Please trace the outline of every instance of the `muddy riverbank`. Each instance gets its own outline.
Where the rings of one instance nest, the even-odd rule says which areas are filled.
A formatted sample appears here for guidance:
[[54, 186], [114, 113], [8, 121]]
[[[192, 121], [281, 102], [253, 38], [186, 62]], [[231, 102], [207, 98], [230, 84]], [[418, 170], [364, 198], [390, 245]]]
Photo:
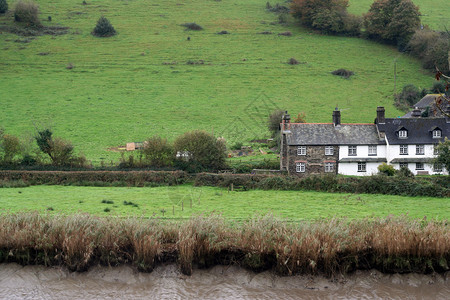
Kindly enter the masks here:
[[204, 270], [195, 269], [191, 276], [183, 275], [175, 264], [159, 266], [151, 273], [143, 273], [128, 265], [117, 267], [106, 267], [96, 266], [84, 273], [70, 272], [64, 267], [23, 266], [13, 263], [0, 265], [0, 299], [136, 299], [140, 298], [155, 299], [332, 299], [340, 298], [347, 299], [373, 299], [377, 298], [390, 299], [446, 299], [450, 293], [450, 273], [425, 275], [421, 274], [383, 274], [375, 270], [359, 271], [332, 279], [319, 276], [300, 276], [280, 277], [269, 271], [255, 273], [236, 266], [217, 266]]

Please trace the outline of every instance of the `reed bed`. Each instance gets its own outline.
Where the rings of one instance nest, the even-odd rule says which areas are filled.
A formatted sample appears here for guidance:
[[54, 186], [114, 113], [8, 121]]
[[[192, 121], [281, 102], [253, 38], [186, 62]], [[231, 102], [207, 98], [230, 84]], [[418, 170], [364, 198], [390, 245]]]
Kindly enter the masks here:
[[133, 218], [122, 219], [113, 217], [101, 218], [86, 214], [70, 215], [44, 215], [36, 213], [0, 214], [0, 263], [15, 262], [22, 264], [62, 265], [73, 271], [84, 271], [96, 264], [111, 266], [128, 263], [136, 266], [138, 270], [148, 272], [161, 263], [176, 262], [184, 274], [191, 274], [195, 267], [204, 268], [219, 264], [236, 264], [255, 271], [272, 270], [281, 275], [308, 274], [322, 274], [331, 275], [345, 273], [360, 269], [377, 269], [383, 272], [413, 272], [424, 273], [449, 271], [450, 254], [450, 234], [448, 221], [414, 220], [407, 217], [394, 217], [360, 220], [332, 219], [297, 223], [293, 223], [268, 215], [237, 223], [216, 215], [194, 217], [187, 221], [167, 221], [155, 219]]

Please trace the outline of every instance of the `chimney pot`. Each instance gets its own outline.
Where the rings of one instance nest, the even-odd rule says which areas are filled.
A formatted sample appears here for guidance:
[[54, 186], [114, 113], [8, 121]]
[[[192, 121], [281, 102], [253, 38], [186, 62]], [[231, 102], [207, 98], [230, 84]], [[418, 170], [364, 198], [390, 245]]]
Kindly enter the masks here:
[[335, 126], [340, 126], [341, 122], [341, 117], [339, 109], [338, 110], [337, 106], [333, 112], [332, 117], [334, 126], [337, 127]]
[[415, 107], [415, 108], [412, 112], [411, 116], [415, 118], [421, 117], [421, 110], [417, 108], [419, 107]]

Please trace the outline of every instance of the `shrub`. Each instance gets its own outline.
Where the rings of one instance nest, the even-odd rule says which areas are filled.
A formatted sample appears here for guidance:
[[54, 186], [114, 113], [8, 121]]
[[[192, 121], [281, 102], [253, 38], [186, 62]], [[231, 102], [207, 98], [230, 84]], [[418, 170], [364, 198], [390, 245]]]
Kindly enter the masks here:
[[34, 2], [30, 0], [31, 1], [25, 1], [19, 0], [16, 4], [14, 8], [14, 20], [17, 22], [23, 23], [28, 27], [42, 27], [41, 23], [39, 19], [39, 9], [38, 5]]
[[[177, 161], [179, 167], [192, 172], [196, 172], [204, 170], [208, 170], [215, 171], [226, 167], [225, 158], [226, 160], [226, 147], [224, 141], [216, 138], [212, 135], [204, 131], [195, 130], [195, 131], [188, 132], [176, 138], [174, 145], [175, 152], [180, 155]], [[186, 157], [182, 155], [186, 153]]]
[[404, 177], [414, 177], [414, 175], [408, 167], [401, 167], [396, 173], [397, 176]]
[[409, 84], [404, 86], [401, 93], [395, 95], [395, 105], [399, 108], [408, 108], [416, 103], [420, 100], [421, 96], [421, 91], [415, 86], [411, 84]]
[[364, 17], [364, 23], [366, 30], [366, 35], [370, 38], [383, 40], [387, 42], [396, 44], [403, 48], [406, 46], [411, 37], [419, 27], [420, 23], [420, 13], [418, 7], [413, 4], [410, 0], [376, 0], [371, 6], [368, 12]]
[[0, 0], [0, 14], [6, 13], [8, 10], [8, 4], [6, 0]]
[[340, 76], [347, 79], [354, 75], [354, 72], [352, 71], [341, 68], [342, 69], [338, 69], [330, 73], [334, 75]]
[[216, 34], [222, 35], [226, 34], [230, 34], [228, 31], [224, 30], [219, 32]]
[[450, 171], [450, 140], [446, 137], [444, 142], [440, 142], [438, 146], [437, 145], [438, 154], [434, 161], [435, 164], [439, 164], [445, 167], [445, 168], [449, 173]]
[[197, 30], [195, 31], [203, 30], [203, 27], [195, 23], [185, 23], [180, 25], [186, 28], [186, 30]]
[[282, 117], [284, 113], [284, 111], [282, 110], [275, 110], [269, 115], [268, 120], [268, 128], [271, 133], [271, 136], [274, 137], [280, 129], [280, 124], [282, 121]]
[[20, 154], [21, 150], [21, 146], [20, 142], [18, 138], [14, 136], [5, 134], [7, 135], [0, 136], [0, 149], [3, 153], [3, 159], [2, 157], [3, 162], [7, 163], [7, 164], [11, 163], [16, 155]]
[[382, 164], [377, 167], [379, 168], [377, 168], [380, 173], [389, 176], [393, 176], [396, 172], [395, 168], [391, 165], [389, 165], [385, 163]]
[[101, 16], [97, 22], [97, 23], [93, 31], [92, 30], [92, 35], [99, 37], [110, 37], [116, 35], [117, 33], [116, 31], [107, 18], [103, 16]]
[[162, 138], [158, 136], [154, 136], [149, 139], [144, 143], [144, 147], [142, 151], [145, 159], [151, 166], [160, 167], [172, 166], [174, 161], [175, 155], [174, 150], [172, 145], [168, 143], [166, 139], [162, 139]]

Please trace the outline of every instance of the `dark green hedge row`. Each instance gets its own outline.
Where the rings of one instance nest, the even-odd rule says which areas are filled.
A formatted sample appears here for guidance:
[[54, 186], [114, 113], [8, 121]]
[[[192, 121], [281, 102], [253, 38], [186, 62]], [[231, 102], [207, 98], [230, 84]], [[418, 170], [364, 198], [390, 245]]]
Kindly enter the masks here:
[[363, 177], [344, 177], [331, 175], [323, 176], [311, 176], [303, 178], [297, 178], [285, 176], [253, 175], [246, 175], [201, 173], [196, 175], [194, 184], [198, 186], [205, 185], [213, 186], [228, 187], [232, 184], [236, 187], [241, 187], [245, 189], [282, 190], [310, 190], [328, 192], [362, 193], [373, 194], [383, 194], [411, 196], [450, 197], [449, 176], [420, 178], [420, 177], [411, 178], [382, 176], [378, 175]]
[[24, 184], [33, 185], [47, 184], [52, 185], [67, 185], [122, 186], [144, 186], [167, 185], [175, 185], [185, 183], [188, 178], [188, 173], [181, 171], [0, 171], [0, 182], [20, 182]]

